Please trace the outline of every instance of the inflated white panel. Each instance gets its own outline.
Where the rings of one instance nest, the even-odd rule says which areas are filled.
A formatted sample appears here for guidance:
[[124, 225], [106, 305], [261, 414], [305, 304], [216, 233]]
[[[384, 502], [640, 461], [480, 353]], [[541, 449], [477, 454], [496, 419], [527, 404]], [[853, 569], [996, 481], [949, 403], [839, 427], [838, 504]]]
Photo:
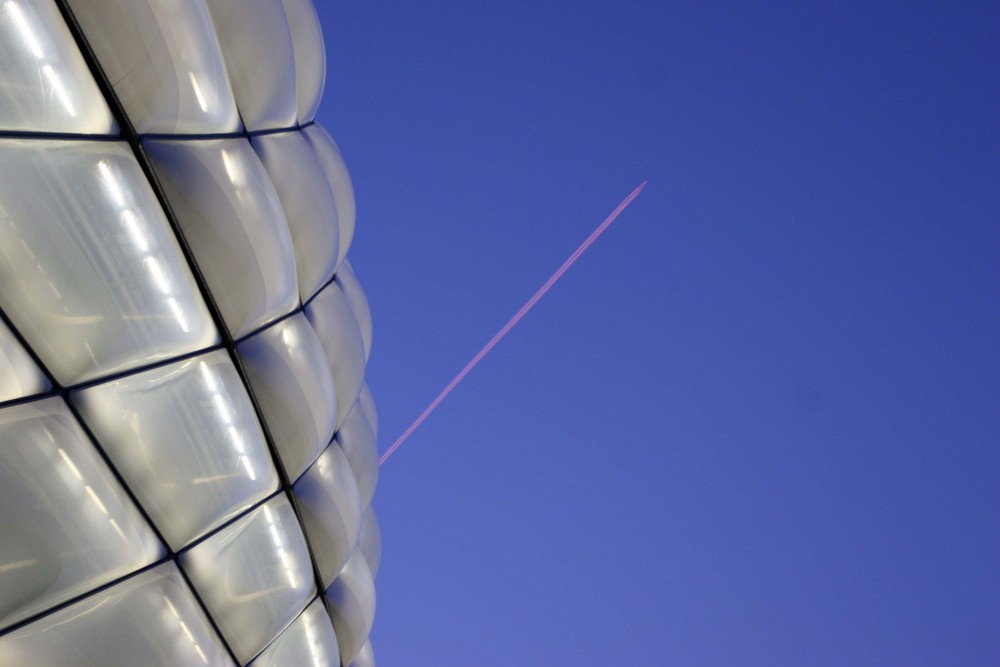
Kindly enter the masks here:
[[135, 129], [140, 134], [154, 133], [189, 134], [238, 132], [241, 125], [211, 17], [204, 0], [67, 0]]
[[289, 479], [293, 481], [314, 461], [330, 442], [334, 433], [336, 414], [336, 395], [332, 373], [323, 348], [312, 327], [303, 315], [297, 314], [239, 344], [238, 351]]
[[365, 361], [363, 339], [347, 297], [335, 282], [327, 286], [306, 308], [306, 315], [315, 330], [323, 346], [332, 370], [337, 393], [337, 428], [341, 426], [357, 400], [364, 382]]
[[321, 600], [317, 599], [297, 618], [251, 663], [252, 667], [328, 667], [332, 665], [339, 665], [340, 657], [337, 639], [329, 616]]
[[360, 329], [365, 351], [366, 362], [370, 355], [372, 340], [372, 320], [371, 311], [365, 294], [349, 262], [345, 261], [338, 270], [337, 277], [337, 282], [347, 297]]
[[354, 235], [356, 214], [355, 206], [355, 197], [352, 182], [339, 148], [326, 130], [317, 123], [303, 129], [303, 134], [315, 152], [326, 176], [335, 200], [339, 226], [339, 249], [337, 262], [338, 268], [347, 254]]
[[337, 635], [343, 664], [349, 664], [359, 653], [366, 642], [375, 615], [375, 591], [372, 576], [365, 559], [360, 550], [356, 550], [336, 579], [327, 589], [331, 615]]
[[0, 505], [3, 509], [0, 545], [0, 629], [154, 562], [163, 554], [162, 546], [89, 441], [60, 397], [53, 397], [0, 410]]
[[316, 591], [308, 551], [296, 516], [286, 497], [282, 494], [181, 555], [180, 562], [240, 662], [249, 661], [274, 639], [305, 607]]
[[303, 523], [316, 559], [321, 579], [325, 585], [330, 584], [347, 562], [358, 541], [360, 531], [362, 508], [356, 483], [348, 462], [337, 444], [332, 444], [296, 483], [293, 489], [301, 514]]
[[254, 137], [252, 141], [278, 192], [290, 231], [296, 259], [300, 297], [304, 301], [310, 298], [322, 284], [332, 277], [337, 263], [339, 243], [339, 232], [336, 208], [331, 190], [315, 154], [299, 132], [288, 132]]
[[363, 508], [367, 508], [371, 502], [378, 482], [379, 470], [377, 445], [375, 437], [359, 403], [356, 403], [338, 432], [337, 440], [350, 464], [357, 482]]
[[4, 322], [0, 319], [0, 401], [6, 401], [45, 392], [51, 387], [50, 383]]
[[366, 383], [362, 388], [358, 398], [358, 402], [368, 420], [373, 432], [377, 439], [378, 431], [378, 419], [377, 408], [373, 397], [369, 387]]
[[374, 652], [370, 640], [368, 640], [350, 663], [349, 667], [374, 667], [375, 663]]
[[232, 666], [232, 662], [173, 563], [169, 562], [139, 574], [0, 638], [0, 665], [39, 667], [94, 666], [123, 667]]
[[6, 251], [0, 255], [0, 306], [60, 383], [66, 386], [213, 345], [219, 338], [171, 229], [127, 144], [111, 142], [0, 140], [0, 242]]
[[363, 515], [359, 540], [359, 547], [369, 566], [373, 579], [377, 577], [381, 559], [381, 537], [379, 524], [373, 507], [369, 506]]
[[0, 4], [0, 130], [92, 134], [116, 134], [118, 129], [112, 115], [53, 0], [3, 0]]
[[243, 122], [248, 131], [293, 127], [297, 118], [295, 60], [291, 37], [282, 3], [278, 0], [208, 0], [208, 6], [213, 18], [236, 101]]
[[298, 118], [301, 125], [314, 119], [321, 99], [325, 82], [326, 65], [324, 40], [318, 16], [311, 0], [283, 0], [283, 3], [291, 33], [294, 50], [296, 75]]
[[276, 491], [279, 479], [247, 393], [226, 351], [217, 351], [199, 357], [160, 367], [76, 392], [72, 396], [88, 425], [171, 547], [178, 549]]
[[146, 141], [144, 145], [200, 269], [232, 335], [237, 338], [253, 331], [279, 316], [291, 312], [299, 303], [294, 253], [281, 203], [266, 171], [246, 139], [199, 141]]

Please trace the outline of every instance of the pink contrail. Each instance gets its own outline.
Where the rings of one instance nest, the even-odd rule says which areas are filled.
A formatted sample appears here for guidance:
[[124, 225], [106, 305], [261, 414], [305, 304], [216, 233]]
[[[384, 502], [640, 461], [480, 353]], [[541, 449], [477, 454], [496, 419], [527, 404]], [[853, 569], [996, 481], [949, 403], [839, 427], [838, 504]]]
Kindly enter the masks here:
[[558, 269], [521, 308], [467, 364], [412, 424], [378, 460], [381, 466], [425, 420], [454, 388], [523, 317], [595, 241], [639, 194], [649, 181], [642, 181], [614, 210], [567, 259]]

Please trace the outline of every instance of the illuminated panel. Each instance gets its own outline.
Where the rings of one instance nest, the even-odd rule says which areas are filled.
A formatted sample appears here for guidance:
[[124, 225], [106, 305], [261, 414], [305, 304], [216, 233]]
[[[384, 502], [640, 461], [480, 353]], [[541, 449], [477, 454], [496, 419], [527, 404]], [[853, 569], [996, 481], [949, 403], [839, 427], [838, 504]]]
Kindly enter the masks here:
[[326, 130], [313, 123], [324, 85], [325, 54], [316, 12], [309, 0], [0, 0], [0, 433], [0, 665], [372, 665], [373, 577], [381, 557], [380, 531], [370, 504], [376, 481], [377, 410], [363, 378], [372, 338], [371, 309], [346, 255], [355, 232], [355, 198], [342, 154]]

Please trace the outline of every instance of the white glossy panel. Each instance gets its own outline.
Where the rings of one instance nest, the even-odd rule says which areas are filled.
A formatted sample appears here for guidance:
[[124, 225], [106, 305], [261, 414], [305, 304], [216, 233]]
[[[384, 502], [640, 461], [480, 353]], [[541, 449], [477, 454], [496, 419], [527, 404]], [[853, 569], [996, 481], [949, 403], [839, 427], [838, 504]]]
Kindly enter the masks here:
[[324, 43], [320, 22], [311, 0], [283, 0], [294, 48], [296, 76], [298, 117], [300, 125], [310, 121], [315, 117], [322, 95], [325, 82], [326, 64]]
[[322, 581], [326, 585], [330, 584], [347, 562], [359, 538], [362, 509], [356, 483], [348, 461], [336, 444], [332, 444], [295, 484], [293, 489], [300, 511], [303, 525], [309, 538]]
[[4, 322], [0, 319], [0, 401], [6, 401], [49, 391], [51, 384]]
[[365, 294], [349, 262], [345, 260], [338, 270], [337, 277], [337, 282], [347, 297], [362, 335], [366, 361], [370, 355], [372, 340], [372, 320], [371, 311]]
[[314, 580], [307, 548], [294, 512], [286, 497], [281, 495], [181, 555], [181, 564], [238, 659], [245, 663], [263, 649], [306, 605], [315, 592]]
[[295, 481], [333, 439], [336, 415], [336, 395], [332, 374], [320, 341], [304, 315], [298, 314], [239, 344], [238, 351], [289, 480]]
[[65, 386], [213, 345], [218, 336], [175, 238], [139, 166], [126, 144], [109, 142], [0, 140], [0, 238], [0, 306], [58, 381]]
[[298, 131], [253, 137], [252, 141], [278, 192], [289, 228], [295, 253], [300, 295], [303, 302], [312, 296], [319, 287], [333, 275], [338, 259], [339, 233], [336, 208], [332, 193], [315, 154]]
[[326, 288], [307, 306], [305, 311], [323, 346], [332, 371], [337, 392], [337, 428], [341, 426], [357, 399], [364, 381], [365, 358], [362, 336], [346, 296], [334, 281]]
[[358, 399], [358, 403], [361, 407], [368, 420], [373, 432], [377, 439], [378, 431], [378, 418], [376, 405], [369, 387], [366, 383], [362, 388]]
[[338, 218], [340, 237], [338, 260], [338, 267], [347, 254], [354, 235], [356, 216], [354, 191], [351, 179], [338, 146], [325, 129], [318, 124], [304, 128], [303, 133], [310, 145], [316, 153], [329, 183], [335, 200]]
[[91, 667], [175, 667], [179, 665], [221, 667], [233, 664], [173, 563], [169, 562], [125, 581], [0, 638], [0, 664], [13, 666], [48, 667], [84, 666]]
[[208, 0], [235, 98], [244, 125], [251, 130], [295, 127], [297, 117], [296, 98], [295, 63], [290, 31], [281, 2], [274, 0]]
[[321, 600], [317, 599], [290, 625], [251, 663], [252, 667], [326, 667], [340, 665], [340, 657], [337, 639], [331, 621]]
[[0, 0], [0, 120], [0, 131], [39, 131], [90, 134], [116, 134], [118, 129], [112, 115], [53, 0]]
[[358, 655], [366, 641], [372, 626], [375, 612], [375, 591], [372, 577], [366, 561], [360, 550], [356, 550], [333, 584], [326, 591], [331, 610], [331, 616], [338, 639], [343, 664], [348, 664]]
[[268, 175], [249, 143], [244, 138], [212, 141], [146, 141], [144, 145], [190, 247], [232, 335], [238, 337], [254, 331], [273, 319], [290, 311], [298, 305], [298, 289], [292, 244], [281, 203]]
[[375, 437], [359, 403], [356, 403], [338, 432], [337, 440], [349, 462], [356, 479], [363, 509], [368, 507], [371, 502], [378, 482], [379, 470], [377, 445]]
[[72, 398], [94, 434], [167, 541], [176, 550], [258, 502], [278, 488], [279, 480], [251, 403], [238, 374], [226, 352], [218, 351], [196, 358], [169, 365], [75, 392]]
[[156, 561], [163, 553], [162, 546], [86, 437], [60, 397], [0, 409], [0, 606], [0, 629]]
[[203, 0], [68, 0], [70, 5], [117, 96], [138, 133], [196, 134], [238, 132], [241, 127], [228, 77], [210, 14]]
[[368, 640], [361, 649], [349, 665], [349, 667], [375, 667], [375, 663], [374, 652], [370, 640]]
[[380, 529], [376, 515], [371, 505], [363, 514], [358, 547], [364, 556], [372, 575], [373, 579], [377, 577], [381, 559], [381, 538]]

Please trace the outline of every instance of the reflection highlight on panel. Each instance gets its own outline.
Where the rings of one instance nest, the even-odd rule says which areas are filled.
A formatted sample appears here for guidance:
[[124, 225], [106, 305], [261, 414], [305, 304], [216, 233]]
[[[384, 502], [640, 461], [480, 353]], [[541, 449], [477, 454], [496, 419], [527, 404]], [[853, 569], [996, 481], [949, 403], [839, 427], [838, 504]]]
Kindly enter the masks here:
[[303, 301], [308, 300], [324, 282], [333, 276], [339, 254], [339, 230], [336, 207], [331, 190], [316, 155], [299, 132], [288, 132], [253, 137], [252, 142], [274, 184], [280, 199], [290, 231], [296, 260], [300, 296]]
[[274, 0], [207, 0], [217, 32], [239, 112], [248, 131], [294, 127], [297, 118], [295, 68], [294, 55], [290, 33], [282, 4]]
[[249, 142], [244, 139], [197, 141], [147, 141], [143, 144], [203, 275], [233, 337], [240, 337], [293, 310], [298, 304], [298, 285], [292, 244], [281, 203], [268, 175]]
[[218, 351], [74, 392], [71, 397], [93, 432], [171, 547], [176, 550], [249, 507], [275, 490], [279, 481], [252, 406], [236, 370], [225, 351]]
[[3, 509], [0, 548], [0, 629], [158, 560], [164, 550], [142, 517], [85, 436], [61, 398], [53, 397], [0, 410], [0, 505]]
[[321, 343], [304, 315], [298, 314], [239, 344], [238, 351], [288, 477], [293, 482], [316, 459], [333, 437], [336, 415], [336, 395], [333, 377]]
[[215, 666], [233, 665], [231, 660], [171, 561], [120, 583], [0, 638], [0, 664], [39, 667], [62, 667], [66, 665], [140, 665], [144, 667]]
[[239, 660], [245, 662], [257, 654], [302, 610], [316, 591], [308, 551], [295, 514], [286, 497], [282, 494], [182, 554], [180, 562]]
[[0, 0], [0, 130], [92, 134], [117, 134], [117, 126], [53, 0]]
[[307, 667], [325, 667], [339, 664], [339, 649], [336, 636], [330, 619], [321, 600], [317, 598], [251, 663], [252, 667], [282, 667], [286, 666]]
[[218, 337], [178, 245], [149, 186], [127, 145], [115, 142], [0, 140], [0, 172], [10, 176], [0, 179], [0, 242], [6, 251], [0, 256], [0, 306], [60, 383], [69, 385], [213, 345]]
[[193, 134], [238, 132], [241, 126], [213, 24], [204, 0], [190, 0], [180, 3], [169, 0], [67, 0], [137, 133], [180, 133]]
[[323, 585], [329, 585], [347, 562], [359, 538], [362, 508], [355, 480], [348, 461], [336, 443], [330, 445], [309, 470], [295, 483], [293, 490], [301, 515], [302, 522], [309, 539]]

